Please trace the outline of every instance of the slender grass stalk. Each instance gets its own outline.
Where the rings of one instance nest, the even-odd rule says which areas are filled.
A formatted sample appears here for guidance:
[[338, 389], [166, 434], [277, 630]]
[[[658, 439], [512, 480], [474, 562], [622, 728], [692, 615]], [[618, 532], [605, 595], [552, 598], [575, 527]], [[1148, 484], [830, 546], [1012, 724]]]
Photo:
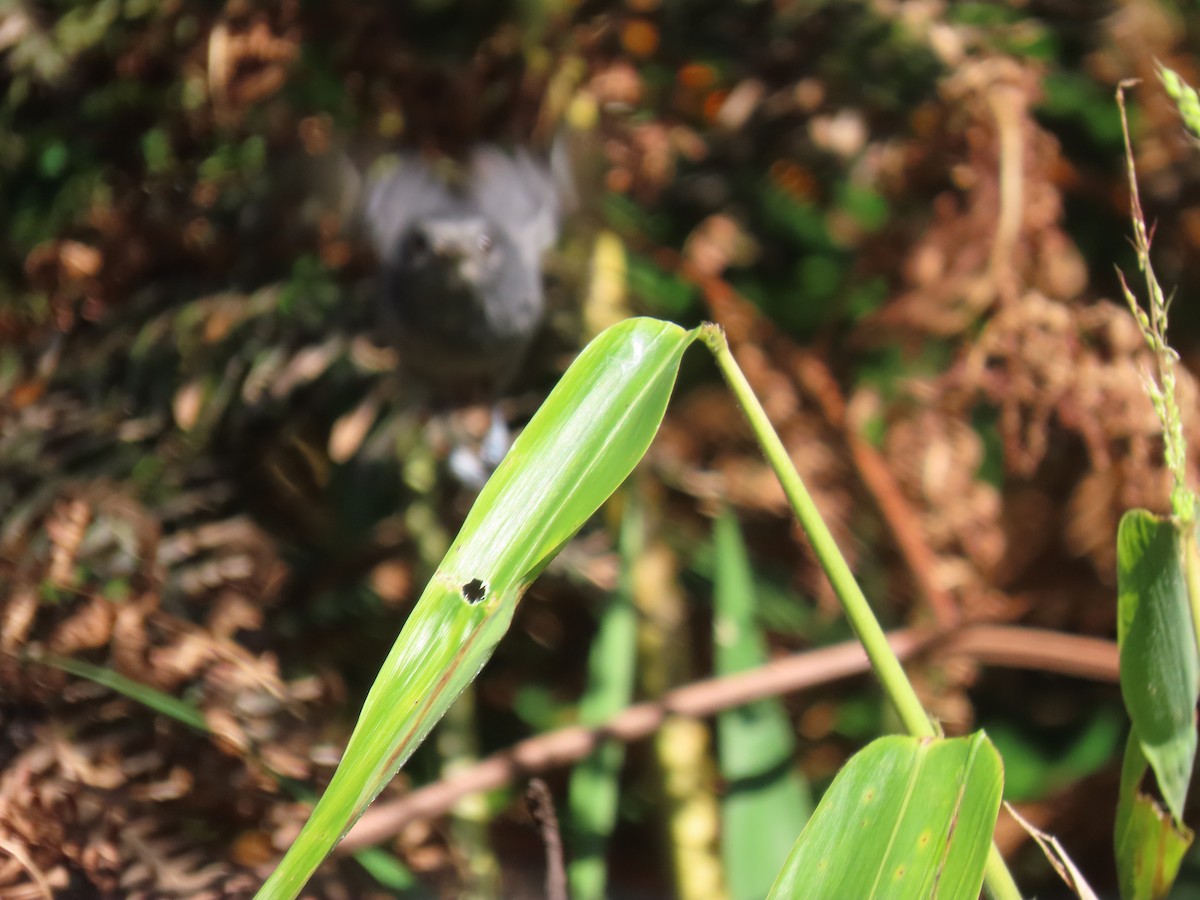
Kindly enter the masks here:
[[[1187, 446], [1178, 402], [1175, 369], [1179, 356], [1166, 340], [1171, 299], [1164, 292], [1156, 276], [1150, 255], [1152, 230], [1147, 226], [1142, 206], [1125, 102], [1125, 90], [1135, 85], [1137, 81], [1123, 81], [1117, 86], [1116, 97], [1123, 133], [1127, 180], [1130, 194], [1130, 215], [1134, 234], [1132, 243], [1146, 284], [1148, 313], [1143, 308], [1118, 269], [1125, 298], [1148, 346], [1155, 358], [1155, 373], [1145, 375], [1145, 386], [1163, 430], [1164, 460], [1173, 480], [1171, 506], [1181, 534], [1181, 550], [1187, 582], [1195, 637], [1200, 646], [1200, 574], [1197, 570], [1195, 534], [1198, 498], [1187, 486]], [[1193, 135], [1200, 133], [1200, 96], [1173, 70], [1160, 66], [1159, 73], [1164, 88], [1174, 101], [1185, 125]]]
[[920, 737], [938, 737], [938, 731], [926, 713], [857, 582], [761, 405], [733, 357], [720, 326], [704, 326], [701, 337], [713, 353], [722, 372], [741, 405], [757, 440], [780, 482], [792, 508], [835, 592], [857, 637], [864, 647], [871, 664], [908, 733]]
[[[1134, 233], [1132, 242], [1146, 286], [1148, 312], [1142, 308], [1119, 269], [1118, 274], [1127, 303], [1155, 360], [1155, 374], [1145, 376], [1145, 386], [1163, 430], [1164, 460], [1174, 482], [1171, 497], [1172, 510], [1177, 520], [1185, 527], [1196, 519], [1196, 496], [1187, 488], [1187, 446], [1178, 402], [1175, 369], [1180, 357], [1167, 341], [1168, 316], [1172, 300], [1164, 292], [1156, 276], [1150, 256], [1152, 230], [1147, 226], [1140, 200], [1136, 169], [1123, 92], [1137, 81], [1123, 81], [1118, 85], [1116, 97], [1123, 133], [1127, 177], [1130, 194], [1130, 216]], [[1180, 104], [1180, 111], [1189, 127], [1195, 126], [1188, 118], [1195, 111], [1196, 99], [1194, 92], [1189, 94], [1179, 93], [1188, 87], [1169, 69], [1160, 69], [1164, 84]]]
[[[700, 328], [700, 337], [709, 348], [739, 403], [768, 461], [780, 482], [793, 510], [833, 588], [846, 615], [889, 699], [909, 734], [918, 737], [938, 737], [938, 730], [925, 711], [900, 662], [888, 643], [884, 632], [764, 410], [734, 358], [720, 326], [709, 324]], [[989, 894], [997, 900], [1020, 900], [1021, 894], [994, 843], [989, 852], [984, 880]]]
[[1021, 893], [996, 844], [993, 842], [989, 850], [984, 877], [984, 886], [989, 895], [996, 900], [1022, 900]]

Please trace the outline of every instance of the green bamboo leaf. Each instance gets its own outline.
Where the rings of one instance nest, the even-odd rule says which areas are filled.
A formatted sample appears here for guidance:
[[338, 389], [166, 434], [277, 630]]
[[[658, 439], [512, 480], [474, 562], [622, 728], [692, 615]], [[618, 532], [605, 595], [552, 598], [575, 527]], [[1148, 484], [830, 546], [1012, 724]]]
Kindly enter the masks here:
[[1001, 798], [1003, 777], [1000, 757], [982, 731], [966, 737], [954, 739], [891, 736], [880, 738], [852, 757], [836, 777], [794, 847], [769, 896], [770, 900], [795, 897], [810, 900], [941, 898], [956, 900], [979, 895]]
[[1195, 709], [1198, 697], [1200, 666], [1184, 568], [1184, 537], [1173, 523], [1143, 510], [1131, 510], [1122, 517], [1118, 533], [1118, 637], [1122, 694], [1142, 750], [1154, 772], [1165, 802], [1176, 820], [1181, 820], [1196, 749]]
[[[717, 715], [718, 751], [721, 772], [727, 787], [722, 806], [722, 851], [727, 885], [733, 900], [751, 900], [765, 896], [813, 809], [807, 785], [794, 769], [795, 742], [792, 727], [781, 702], [767, 699]], [[736, 518], [727, 511], [716, 520], [714, 603], [715, 670], [720, 676], [758, 667], [767, 661], [767, 648], [755, 621], [755, 587], [747, 551]]]
[[1149, 765], [1135, 733], [1131, 733], [1126, 748], [1122, 769], [1116, 819], [1115, 842], [1116, 861], [1121, 897], [1125, 900], [1156, 900], [1167, 897], [1175, 880], [1182, 860], [1194, 837], [1192, 830], [1178, 822], [1151, 797], [1139, 789]]
[[[587, 687], [579, 705], [580, 724], [598, 727], [629, 705], [633, 692], [636, 657], [637, 616], [632, 597], [634, 564], [644, 545], [644, 513], [635, 496], [628, 497], [620, 532], [621, 580], [602, 615], [599, 629], [589, 655]], [[604, 742], [572, 771], [568, 794], [568, 822], [571, 857], [567, 872], [572, 900], [601, 900], [605, 897], [607, 841], [616, 823], [619, 792], [619, 775], [625, 756], [624, 744], [612, 738]]]
[[413, 610], [368, 695], [340, 766], [302, 831], [257, 896], [261, 898], [291, 898], [409, 756], [466, 685], [476, 676], [509, 626], [519, 597], [559, 550], [612, 493], [642, 457], [662, 420], [683, 352], [697, 336], [668, 322], [633, 318], [607, 329], [584, 349], [517, 440], [479, 496], [459, 534]]

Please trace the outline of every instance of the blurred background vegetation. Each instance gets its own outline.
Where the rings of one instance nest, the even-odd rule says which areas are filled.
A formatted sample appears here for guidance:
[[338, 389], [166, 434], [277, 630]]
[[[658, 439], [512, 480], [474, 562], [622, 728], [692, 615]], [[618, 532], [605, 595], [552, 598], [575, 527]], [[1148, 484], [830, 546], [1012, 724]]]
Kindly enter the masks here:
[[[9, 0], [0, 7], [0, 830], [4, 897], [44, 896], [34, 871], [60, 896], [248, 896], [304, 817], [295, 786], [314, 791], [329, 775], [371, 678], [472, 498], [442, 465], [458, 425], [422, 410], [373, 328], [373, 266], [347, 207], [343, 160], [362, 167], [399, 145], [451, 154], [482, 140], [542, 147], [567, 134], [581, 201], [547, 270], [552, 311], [505, 413], [526, 419], [586, 338], [624, 314], [720, 321], [883, 620], [891, 626], [997, 622], [1110, 638], [1115, 634], [1114, 528], [1126, 507], [1167, 507], [1157, 423], [1141, 386], [1146, 351], [1122, 300], [1116, 270], [1134, 271], [1115, 84], [1135, 77], [1134, 143], [1160, 279], [1177, 290], [1174, 342], [1189, 365], [1200, 351], [1200, 157], [1155, 79], [1155, 59], [1200, 83], [1200, 7], [1189, 0], [1029, 0], [1018, 4], [935, 0], [678, 0], [359, 3]], [[849, 637], [817, 569], [795, 534], [780, 492], [710, 364], [690, 361], [662, 432], [631, 488], [647, 506], [653, 594], [684, 597], [669, 664], [641, 687], [645, 696], [711, 674], [713, 514], [733, 507], [748, 539], [762, 624], [777, 655]], [[1080, 676], [981, 666], [969, 654], [914, 663], [927, 705], [952, 734], [983, 725], [1005, 756], [1008, 800], [1062, 841], [1101, 891], [1112, 886], [1111, 837], [1124, 718], [1116, 686]], [[467, 729], [480, 754], [574, 720], [599, 608], [617, 582], [615, 519], [588, 527], [523, 601], [514, 629], [478, 682]], [[438, 820], [408, 827], [388, 845], [431, 895], [538, 896], [542, 847], [515, 785], [486, 804], [498, 874], [473, 871], [464, 832]], [[894, 723], [865, 677], [786, 698], [802, 773], [818, 794], [852, 750]], [[651, 751], [637, 743], [629, 748], [610, 860], [612, 896], [676, 895]], [[92, 663], [183, 699], [204, 711], [207, 737], [63, 670], [28, 662], [35, 650]], [[327, 865], [313, 889], [327, 897], [389, 896], [391, 890], [345, 859]], [[999, 833], [1029, 894], [1062, 891], [1021, 831]], [[383, 797], [438, 778], [443, 766], [434, 740]], [[1185, 373], [1180, 404], [1197, 447], [1196, 385]], [[1200, 856], [1176, 894], [1200, 896]], [[699, 762], [695, 792], [722, 790]], [[561, 802], [566, 775], [545, 773]]]

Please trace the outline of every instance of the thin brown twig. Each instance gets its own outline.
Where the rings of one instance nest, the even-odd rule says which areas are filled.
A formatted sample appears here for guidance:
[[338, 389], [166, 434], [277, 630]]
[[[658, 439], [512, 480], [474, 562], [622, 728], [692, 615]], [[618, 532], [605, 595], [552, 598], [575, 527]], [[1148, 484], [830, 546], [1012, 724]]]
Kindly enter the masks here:
[[562, 838], [552, 796], [548, 786], [542, 779], [534, 777], [530, 780], [527, 790], [527, 801], [530, 813], [540, 828], [546, 855], [545, 900], [567, 900], [568, 896]]
[[1005, 802], [1004, 806], [1008, 812], [1027, 834], [1036, 842], [1050, 864], [1075, 895], [1084, 900], [1098, 900], [1098, 896], [1088, 883], [1060, 842], [1056, 837], [1039, 829], [1021, 815], [1012, 804]]
[[[603, 740], [614, 738], [628, 742], [653, 734], [668, 715], [704, 717], [751, 702], [832, 682], [869, 671], [866, 655], [858, 641], [847, 642], [792, 655], [736, 675], [696, 682], [667, 693], [661, 700], [633, 705], [601, 727], [571, 726], [521, 741], [448, 778], [421, 788], [401, 798], [371, 807], [340, 844], [337, 852], [346, 853], [387, 840], [411, 822], [440, 816], [467, 794], [501, 788], [519, 776], [573, 763], [589, 755]], [[1117, 650], [1115, 643], [1101, 639], [1014, 626], [972, 625], [941, 632], [906, 628], [888, 633], [889, 643], [902, 661], [927, 653], [943, 656], [965, 656], [985, 665], [1029, 669], [1115, 683], [1118, 677]]]
[[30, 876], [40, 894], [48, 900], [53, 900], [54, 892], [46, 876], [38, 867], [22, 846], [5, 838], [0, 838], [0, 851], [9, 854]]

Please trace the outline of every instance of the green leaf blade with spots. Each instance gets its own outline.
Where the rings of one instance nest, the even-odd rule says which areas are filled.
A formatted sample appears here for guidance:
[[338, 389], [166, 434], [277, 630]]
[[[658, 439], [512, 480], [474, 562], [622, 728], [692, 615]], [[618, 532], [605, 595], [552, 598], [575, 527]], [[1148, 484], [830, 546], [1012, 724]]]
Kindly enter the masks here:
[[769, 895], [771, 899], [840, 900], [847, 898], [898, 900], [940, 898], [947, 900], [978, 896], [1001, 798], [1003, 778], [1000, 757], [982, 731], [962, 739], [936, 739], [894, 736], [880, 738], [855, 755], [839, 773], [803, 831]]

